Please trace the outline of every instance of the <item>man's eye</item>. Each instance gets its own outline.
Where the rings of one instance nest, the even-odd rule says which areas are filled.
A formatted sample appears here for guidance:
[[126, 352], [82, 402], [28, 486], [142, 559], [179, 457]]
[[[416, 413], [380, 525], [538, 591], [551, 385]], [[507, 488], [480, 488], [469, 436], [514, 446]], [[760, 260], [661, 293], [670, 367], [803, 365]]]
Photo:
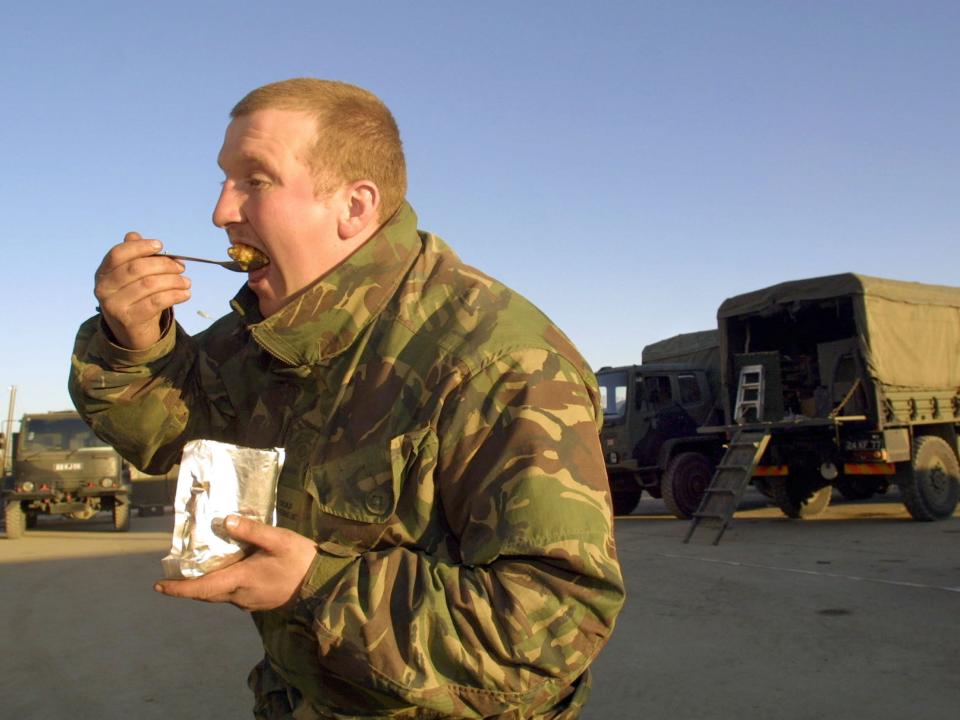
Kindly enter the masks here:
[[247, 184], [252, 188], [257, 189], [261, 189], [266, 187], [270, 184], [268, 180], [264, 178], [260, 177], [252, 177], [247, 179]]

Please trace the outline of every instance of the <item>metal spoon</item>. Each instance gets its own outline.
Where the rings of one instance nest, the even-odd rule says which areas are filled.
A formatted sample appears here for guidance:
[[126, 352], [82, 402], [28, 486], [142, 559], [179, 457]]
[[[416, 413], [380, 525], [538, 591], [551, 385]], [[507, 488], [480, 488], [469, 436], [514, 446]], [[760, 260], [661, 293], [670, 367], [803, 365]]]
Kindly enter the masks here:
[[255, 261], [248, 263], [242, 264], [234, 260], [224, 261], [213, 260], [168, 253], [162, 253], [160, 254], [178, 260], [199, 262], [218, 265], [226, 269], [237, 272], [249, 272], [263, 267], [266, 263]]

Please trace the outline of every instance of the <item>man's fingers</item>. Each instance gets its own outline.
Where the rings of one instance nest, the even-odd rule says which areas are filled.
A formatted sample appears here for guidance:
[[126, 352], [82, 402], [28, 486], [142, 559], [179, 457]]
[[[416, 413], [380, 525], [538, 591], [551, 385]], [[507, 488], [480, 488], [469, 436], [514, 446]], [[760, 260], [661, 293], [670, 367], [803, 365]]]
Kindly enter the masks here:
[[158, 581], [154, 586], [155, 591], [171, 597], [185, 598], [209, 602], [231, 602], [234, 594], [239, 588], [238, 579], [234, 573], [228, 572], [229, 568], [222, 571], [208, 574], [199, 578], [179, 580], [166, 580]]
[[185, 268], [183, 264], [171, 258], [154, 254], [161, 246], [158, 241], [144, 240], [136, 232], [126, 234], [124, 242], [116, 246], [108, 253], [97, 272], [94, 294], [108, 323], [114, 330], [150, 322], [164, 310], [189, 299], [191, 282], [182, 274]]
[[228, 515], [224, 522], [224, 526], [232, 539], [252, 544], [269, 552], [276, 549], [287, 531], [270, 525], [237, 515]]
[[133, 284], [115, 293], [96, 293], [104, 317], [112, 329], [114, 324], [118, 324], [122, 327], [133, 327], [143, 323], [151, 323], [166, 309], [176, 304], [183, 303], [191, 297], [189, 279], [174, 275], [175, 276], [155, 276], [140, 283]]
[[128, 307], [124, 314], [127, 324], [133, 324], [150, 321], [155, 318], [166, 309], [189, 300], [191, 294], [188, 288], [176, 288], [159, 292], [155, 292], [140, 299]]
[[163, 245], [159, 240], [142, 238], [137, 232], [128, 232], [124, 237], [124, 241], [112, 247], [101, 263], [101, 271], [108, 272], [137, 258], [154, 255], [162, 250]]
[[179, 275], [185, 270], [185, 266], [180, 262], [172, 258], [152, 253], [137, 254], [125, 260], [123, 254], [110, 252], [97, 270], [95, 287], [100, 292], [106, 293], [115, 292], [143, 278], [161, 275]]
[[96, 272], [94, 292], [103, 318], [118, 344], [131, 349], [143, 349], [152, 345], [160, 338], [161, 329], [159, 321], [163, 312], [174, 305], [187, 301], [190, 297], [190, 281], [182, 275], [186, 266], [170, 257], [158, 255], [163, 245], [157, 240], [143, 238], [139, 233], [131, 231], [124, 236], [124, 241], [114, 246], [103, 259]]
[[297, 596], [317, 552], [316, 546], [312, 540], [287, 529], [276, 527], [236, 515], [229, 515], [224, 521], [223, 528], [231, 538], [248, 543], [257, 549], [251, 554], [226, 568], [215, 570], [200, 578], [188, 580], [166, 580], [157, 582], [154, 587], [156, 591], [172, 596], [211, 602], [227, 602], [245, 610], [270, 610], [288, 604]]
[[[151, 295], [172, 290], [184, 290], [190, 287], [190, 280], [182, 275], [182, 266], [166, 258], [157, 258], [161, 263], [149, 261], [137, 261], [121, 267], [98, 279], [94, 289], [95, 295], [102, 305], [115, 296], [119, 296], [117, 304], [131, 305]], [[174, 263], [168, 266], [164, 261]]]

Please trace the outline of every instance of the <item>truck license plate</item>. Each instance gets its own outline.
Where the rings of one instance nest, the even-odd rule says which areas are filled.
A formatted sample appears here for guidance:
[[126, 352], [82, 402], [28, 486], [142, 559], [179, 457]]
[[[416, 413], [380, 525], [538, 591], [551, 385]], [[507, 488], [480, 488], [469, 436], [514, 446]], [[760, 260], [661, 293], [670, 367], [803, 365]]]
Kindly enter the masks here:
[[74, 462], [70, 462], [66, 463], [54, 463], [54, 471], [78, 471], [82, 469], [82, 463]]
[[851, 439], [847, 439], [844, 444], [844, 448], [847, 452], [868, 451], [879, 451], [883, 450], [883, 438], [878, 434], [873, 434], [869, 436]]

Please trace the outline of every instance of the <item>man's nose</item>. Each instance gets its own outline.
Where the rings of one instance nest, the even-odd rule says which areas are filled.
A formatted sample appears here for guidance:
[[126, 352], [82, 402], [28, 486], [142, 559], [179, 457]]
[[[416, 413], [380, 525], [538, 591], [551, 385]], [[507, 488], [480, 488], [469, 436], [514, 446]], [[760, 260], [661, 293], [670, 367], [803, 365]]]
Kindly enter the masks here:
[[231, 224], [241, 222], [240, 201], [236, 190], [230, 182], [225, 182], [222, 187], [218, 200], [214, 208], [212, 218], [213, 224], [220, 228], [225, 228]]

